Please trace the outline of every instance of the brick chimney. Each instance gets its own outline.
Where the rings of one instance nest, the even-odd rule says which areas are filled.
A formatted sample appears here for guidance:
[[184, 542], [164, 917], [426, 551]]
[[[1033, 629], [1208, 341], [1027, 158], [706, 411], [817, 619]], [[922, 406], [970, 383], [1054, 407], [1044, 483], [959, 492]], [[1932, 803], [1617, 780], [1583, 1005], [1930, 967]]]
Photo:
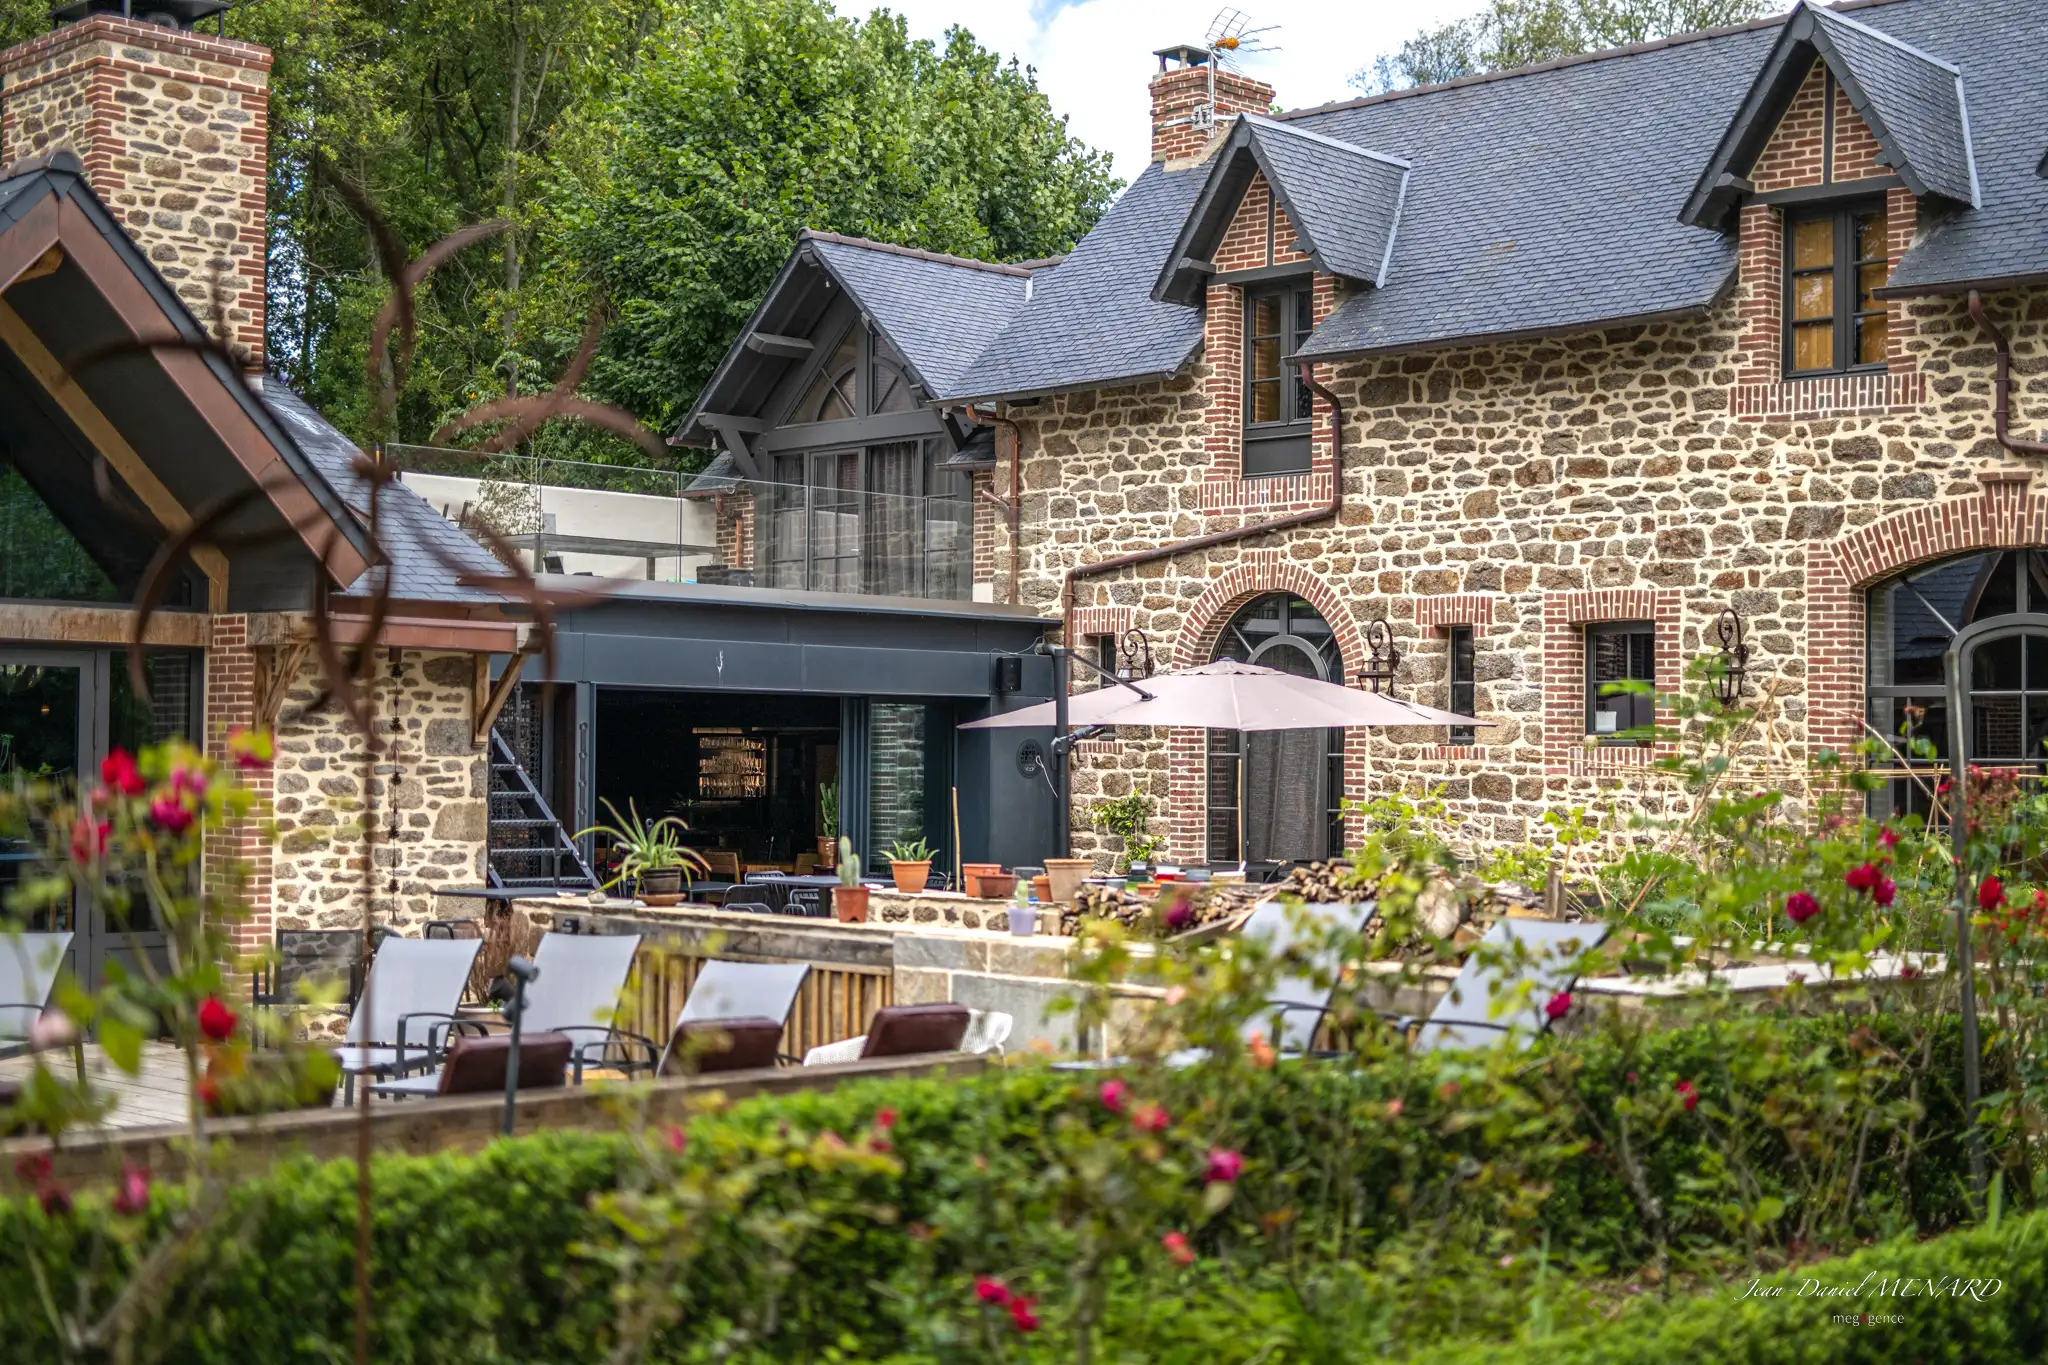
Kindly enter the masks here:
[[265, 47], [109, 14], [92, 14], [0, 53], [0, 163], [68, 148], [81, 158], [88, 181], [208, 330], [214, 329], [214, 280], [224, 285], [226, 331], [254, 375], [263, 372], [266, 254], [267, 86], [272, 57]]
[[1152, 160], [1156, 162], [1196, 156], [1203, 150], [1216, 126], [1240, 112], [1265, 113], [1272, 107], [1275, 91], [1270, 85], [1224, 69], [1212, 67], [1210, 52], [1200, 46], [1184, 45], [1158, 50], [1159, 72], [1149, 83], [1152, 112]]

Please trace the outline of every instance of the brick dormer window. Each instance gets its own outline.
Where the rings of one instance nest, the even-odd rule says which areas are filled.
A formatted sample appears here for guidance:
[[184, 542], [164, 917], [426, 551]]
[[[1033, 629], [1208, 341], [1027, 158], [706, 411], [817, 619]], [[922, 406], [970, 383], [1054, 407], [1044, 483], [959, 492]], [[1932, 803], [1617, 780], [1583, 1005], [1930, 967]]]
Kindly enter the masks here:
[[1886, 283], [1890, 272], [1887, 209], [1883, 202], [1862, 201], [1852, 205], [1812, 209], [1786, 215], [1785, 375], [1799, 378], [1885, 369], [1887, 363], [1888, 317], [1884, 303], [1873, 294]]
[[1305, 343], [1314, 326], [1313, 281], [1305, 279], [1245, 292], [1245, 422], [1242, 471], [1245, 477], [1307, 473], [1311, 468], [1312, 394], [1287, 360]]

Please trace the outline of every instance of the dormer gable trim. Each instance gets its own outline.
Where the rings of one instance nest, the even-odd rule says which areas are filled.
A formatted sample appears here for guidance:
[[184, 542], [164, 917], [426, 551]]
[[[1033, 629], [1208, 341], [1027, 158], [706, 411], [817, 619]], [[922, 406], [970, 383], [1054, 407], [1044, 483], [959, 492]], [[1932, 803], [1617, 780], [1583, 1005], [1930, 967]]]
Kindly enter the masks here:
[[1241, 115], [1218, 147], [1204, 182], [1154, 288], [1153, 297], [1160, 302], [1199, 303], [1212, 276], [1214, 254], [1255, 175], [1263, 176], [1297, 236], [1296, 248], [1307, 253], [1314, 271], [1380, 288], [1385, 282], [1412, 164], [1406, 160], [1256, 115]]
[[1873, 27], [1803, 0], [1792, 12], [1684, 207], [1679, 220], [1690, 225], [1724, 230], [1748, 189], [1746, 177], [1765, 149], [1816, 59], [1823, 61], [1907, 189], [1920, 198], [1942, 198], [1974, 208], [1981, 206], [1981, 189], [1971, 137], [1967, 99], [1961, 69]]

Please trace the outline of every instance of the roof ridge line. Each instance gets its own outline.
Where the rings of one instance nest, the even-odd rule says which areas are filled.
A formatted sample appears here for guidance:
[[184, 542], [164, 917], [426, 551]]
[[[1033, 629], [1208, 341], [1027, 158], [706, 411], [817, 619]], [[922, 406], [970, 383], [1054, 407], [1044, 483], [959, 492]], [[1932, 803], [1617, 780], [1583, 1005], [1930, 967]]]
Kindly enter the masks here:
[[[1790, 15], [1774, 15], [1742, 23], [1686, 33], [1589, 53], [1581, 53], [1502, 71], [1476, 73], [1451, 80], [1291, 110], [1267, 116], [1276, 121], [1288, 121], [1344, 111], [1479, 85], [1483, 85], [1682, 46], [1782, 26]], [[1840, 0], [1839, 5], [1827, 7], [1830, 13], [1848, 9], [1863, 9], [1904, 2], [1900, 0]]]
[[1263, 126], [1337, 149], [1357, 154], [1406, 171], [1412, 169], [1412, 161], [1339, 139], [1304, 128], [1295, 128], [1266, 116], [1247, 113], [1241, 116], [1249, 125]]
[[1817, 15], [1822, 15], [1919, 59], [1960, 78], [1962, 74], [1959, 67], [1881, 30], [1835, 12], [1833, 8], [1818, 4], [1808, 4], [1806, 8]]
[[1029, 266], [985, 261], [843, 234], [805, 228], [800, 231], [799, 241], [815, 240], [882, 252], [952, 266], [974, 269], [1016, 277], [1028, 278], [1033, 272]]

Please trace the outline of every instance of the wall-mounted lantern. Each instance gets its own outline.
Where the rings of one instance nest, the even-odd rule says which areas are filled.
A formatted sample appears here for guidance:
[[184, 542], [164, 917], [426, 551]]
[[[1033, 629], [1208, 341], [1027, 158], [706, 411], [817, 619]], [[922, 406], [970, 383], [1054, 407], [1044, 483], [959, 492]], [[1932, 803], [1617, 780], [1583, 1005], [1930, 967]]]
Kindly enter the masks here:
[[1142, 629], [1134, 629], [1124, 632], [1119, 642], [1120, 667], [1118, 671], [1124, 679], [1144, 679], [1153, 676], [1155, 665], [1148, 639]]
[[1366, 623], [1364, 636], [1368, 651], [1366, 666], [1355, 675], [1358, 682], [1376, 694], [1393, 695], [1393, 687], [1401, 657], [1388, 624], [1383, 617]]
[[1716, 630], [1721, 646], [1713, 682], [1716, 698], [1724, 709], [1734, 708], [1742, 700], [1750, 652], [1746, 639], [1746, 628], [1741, 616], [1732, 606], [1724, 609], [1717, 621]]

